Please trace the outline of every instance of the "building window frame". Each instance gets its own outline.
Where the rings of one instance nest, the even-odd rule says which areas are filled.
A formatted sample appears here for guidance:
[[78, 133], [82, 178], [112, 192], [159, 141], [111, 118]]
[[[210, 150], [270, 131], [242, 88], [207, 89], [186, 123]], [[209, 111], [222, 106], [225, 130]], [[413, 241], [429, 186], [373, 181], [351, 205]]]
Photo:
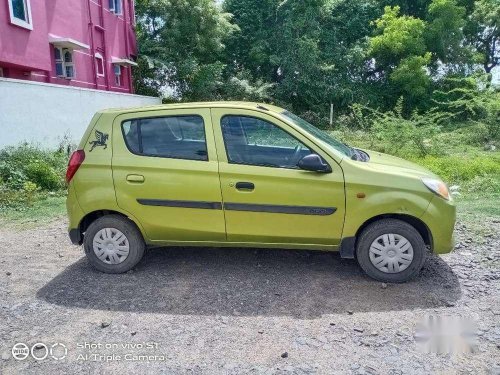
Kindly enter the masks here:
[[122, 78], [123, 74], [123, 68], [121, 65], [117, 64], [113, 64], [113, 68], [115, 79], [115, 84], [117, 87], [121, 87], [123, 86], [123, 82]]
[[109, 10], [112, 12], [116, 15], [122, 15], [123, 13], [123, 4], [122, 0], [109, 0]]
[[[74, 61], [74, 51], [70, 49], [61, 47], [54, 47], [54, 56], [56, 71], [56, 77], [62, 78], [70, 80], [76, 78], [76, 71]], [[60, 66], [59, 72], [58, 70], [58, 66]], [[71, 73], [68, 73], [70, 69]]]
[[0, 78], [4, 77], [4, 71], [2, 67], [0, 67]]
[[15, 16], [14, 11], [14, 0], [8, 0], [10, 19], [10, 23], [17, 26], [30, 30], [33, 30], [33, 23], [31, 9], [30, 0], [21, 0], [23, 4], [24, 10], [24, 15], [25, 19], [22, 19]]
[[95, 53], [96, 72], [98, 77], [104, 77], [105, 75], [105, 70], [104, 59], [102, 55], [99, 52]]

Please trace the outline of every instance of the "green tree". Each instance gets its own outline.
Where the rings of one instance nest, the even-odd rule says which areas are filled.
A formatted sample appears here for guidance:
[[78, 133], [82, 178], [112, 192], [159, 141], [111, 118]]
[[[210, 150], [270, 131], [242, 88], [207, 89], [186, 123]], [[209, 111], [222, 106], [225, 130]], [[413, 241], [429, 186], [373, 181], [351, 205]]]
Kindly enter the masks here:
[[500, 0], [478, 0], [474, 2], [474, 10], [469, 18], [464, 30], [467, 43], [473, 47], [477, 51], [478, 55], [477, 61], [482, 64], [486, 73], [490, 73], [492, 69], [500, 64]]
[[[369, 42], [369, 56], [373, 57], [380, 80], [386, 85], [389, 94], [384, 102], [387, 108], [393, 106], [396, 100], [401, 94], [404, 98], [405, 113], [410, 113], [414, 108], [425, 109], [429, 106], [433, 88], [443, 76], [459, 73], [463, 75], [473, 70], [474, 56], [470, 48], [464, 45], [464, 29], [467, 13], [471, 6], [466, 1], [464, 6], [458, 4], [456, 0], [432, 0], [428, 4], [422, 19], [410, 15], [402, 14], [399, 6], [385, 7], [383, 16], [374, 21], [376, 28], [373, 36]], [[422, 9], [418, 8], [418, 13], [422, 13]]]
[[221, 12], [218, 6], [211, 0], [138, 0], [136, 6], [138, 29], [138, 39], [140, 55], [136, 86], [138, 93], [149, 93], [160, 90], [166, 85], [172, 90], [174, 95], [185, 100], [203, 100], [219, 97], [222, 84], [222, 76], [225, 66], [222, 61], [225, 40], [236, 28], [230, 21], [230, 15]]
[[400, 15], [400, 8], [397, 6], [393, 7], [385, 7], [382, 17], [373, 22], [376, 25], [375, 36], [370, 39], [370, 47], [369, 54], [376, 59], [376, 63], [385, 68], [395, 68], [402, 59], [417, 55], [422, 55], [426, 52], [426, 48], [424, 34], [426, 23], [420, 19], [405, 15]]
[[428, 9], [426, 33], [425, 33], [427, 49], [434, 54], [434, 59], [438, 59], [444, 63], [452, 63], [461, 61], [464, 53], [463, 49], [461, 45], [464, 37], [462, 30], [466, 22], [465, 17], [466, 11], [465, 7], [458, 6], [456, 0], [433, 0]]
[[407, 113], [427, 99], [428, 89], [430, 82], [426, 69], [431, 59], [431, 54], [427, 52], [427, 47], [425, 41], [426, 22], [412, 16], [401, 15], [399, 6], [391, 7], [384, 7], [384, 14], [374, 22], [376, 27], [374, 36], [370, 38], [368, 54], [374, 59], [376, 70], [386, 89], [389, 94], [380, 106], [385, 109], [394, 107], [397, 98], [403, 95], [405, 111]]
[[231, 68], [230, 75], [237, 75], [247, 71], [256, 80], [273, 85], [272, 93], [275, 100], [299, 113], [315, 113], [316, 122], [328, 114], [330, 103], [334, 104], [337, 111], [346, 110], [353, 101], [368, 95], [361, 95], [364, 86], [370, 86], [365, 75], [366, 39], [374, 27], [369, 22], [381, 14], [381, 8], [375, 0], [317, 0], [304, 2], [299, 0], [225, 0], [224, 9], [233, 15], [234, 22], [238, 24], [240, 31], [233, 34], [227, 44], [227, 63]]
[[398, 66], [390, 75], [390, 80], [393, 84], [397, 85], [403, 94], [413, 103], [417, 103], [420, 98], [428, 95], [431, 81], [430, 77], [426, 71], [426, 66], [430, 63], [431, 57], [431, 53], [427, 52], [424, 56], [411, 56], [402, 60]]

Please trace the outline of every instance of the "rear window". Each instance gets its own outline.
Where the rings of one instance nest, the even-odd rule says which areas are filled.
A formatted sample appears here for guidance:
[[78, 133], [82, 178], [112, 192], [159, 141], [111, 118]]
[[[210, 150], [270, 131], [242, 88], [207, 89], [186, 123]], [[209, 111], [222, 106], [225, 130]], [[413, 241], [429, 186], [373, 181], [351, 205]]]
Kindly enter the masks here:
[[128, 148], [132, 153], [145, 156], [150, 156], [179, 159], [208, 161], [208, 157], [204, 125], [203, 119], [199, 116], [176, 116], [136, 119], [123, 122], [122, 127], [124, 138]]

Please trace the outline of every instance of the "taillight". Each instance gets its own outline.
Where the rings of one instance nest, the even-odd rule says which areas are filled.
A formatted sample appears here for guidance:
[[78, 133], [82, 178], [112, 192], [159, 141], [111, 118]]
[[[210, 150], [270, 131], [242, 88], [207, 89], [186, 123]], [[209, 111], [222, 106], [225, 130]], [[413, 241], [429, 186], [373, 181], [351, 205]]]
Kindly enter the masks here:
[[70, 158], [66, 174], [66, 181], [69, 185], [69, 183], [83, 162], [85, 158], [85, 154], [84, 150], [75, 150], [77, 151], [73, 152]]

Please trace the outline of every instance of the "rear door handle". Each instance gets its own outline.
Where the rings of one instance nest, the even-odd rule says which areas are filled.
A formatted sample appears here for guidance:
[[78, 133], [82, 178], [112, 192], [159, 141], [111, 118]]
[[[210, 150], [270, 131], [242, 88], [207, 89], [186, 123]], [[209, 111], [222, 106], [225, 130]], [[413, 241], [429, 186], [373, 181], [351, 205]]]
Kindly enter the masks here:
[[144, 176], [135, 174], [129, 174], [131, 175], [127, 175], [126, 180], [133, 183], [143, 183], [145, 180]]
[[235, 186], [236, 186], [236, 189], [241, 190], [254, 190], [255, 186], [253, 183], [249, 182], [237, 182]]

